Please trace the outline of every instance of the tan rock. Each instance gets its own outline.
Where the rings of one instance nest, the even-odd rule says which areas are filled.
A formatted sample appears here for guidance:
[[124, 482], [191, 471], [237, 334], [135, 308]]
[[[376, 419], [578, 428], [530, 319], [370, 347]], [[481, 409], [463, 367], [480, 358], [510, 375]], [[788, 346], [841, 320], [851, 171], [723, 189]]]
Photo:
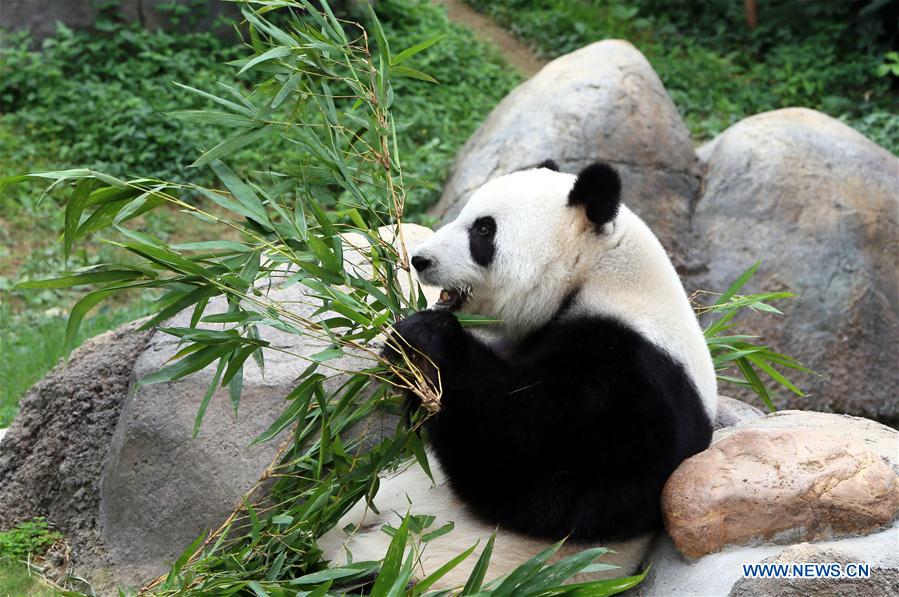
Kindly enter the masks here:
[[805, 428], [748, 428], [732, 432], [705, 451], [685, 461], [669, 479], [662, 496], [662, 508], [667, 530], [680, 551], [688, 557], [697, 558], [728, 546], [768, 542], [783, 544], [832, 538], [836, 536], [866, 534], [889, 523], [899, 511], [899, 478], [886, 461], [859, 442], [835, 436], [828, 432]]

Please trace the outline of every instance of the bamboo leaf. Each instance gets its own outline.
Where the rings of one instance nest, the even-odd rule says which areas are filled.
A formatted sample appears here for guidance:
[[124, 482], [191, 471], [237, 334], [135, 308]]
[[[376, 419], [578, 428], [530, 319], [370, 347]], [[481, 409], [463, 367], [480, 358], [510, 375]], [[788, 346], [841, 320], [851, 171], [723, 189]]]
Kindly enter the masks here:
[[201, 90], [175, 82], [174, 84], [179, 87], [191, 92], [225, 107], [232, 111], [248, 117], [252, 119], [255, 116], [253, 111], [243, 106]]
[[493, 597], [510, 597], [516, 594], [517, 590], [530, 580], [537, 576], [544, 563], [555, 554], [565, 541], [561, 540], [531, 558], [508, 575], [492, 592]]
[[87, 313], [95, 306], [108, 297], [122, 290], [121, 288], [112, 288], [99, 290], [89, 293], [76, 302], [71, 311], [68, 320], [64, 340], [64, 345], [65, 353], [68, 354], [73, 350], [77, 333], [82, 321]]
[[290, 47], [281, 46], [277, 46], [265, 52], [252, 58], [238, 71], [238, 75], [242, 74], [248, 70], [261, 63], [290, 55], [292, 51]]
[[216, 160], [223, 158], [252, 143], [264, 136], [269, 132], [270, 125], [263, 125], [265, 126], [239, 133], [230, 137], [219, 143], [212, 148], [202, 154], [203, 155], [190, 165], [193, 167], [197, 167], [208, 164]]
[[492, 554], [496, 534], [495, 530], [487, 543], [469, 577], [461, 593], [462, 596], [471, 595], [475, 594], [480, 590], [487, 571]]
[[417, 69], [406, 66], [394, 66], [391, 70], [393, 74], [399, 75], [411, 78], [428, 82], [434, 84], [440, 83], [432, 76]]
[[768, 408], [771, 412], [775, 412], [776, 408], [769, 394], [767, 389], [761, 381], [757, 374], [748, 360], [744, 358], [735, 360], [738, 367], [748, 383]]
[[753, 354], [747, 356], [747, 359], [761, 369], [777, 382], [785, 387], [798, 396], [803, 397], [804, 393], [783, 375], [757, 355]]
[[441, 34], [412, 46], [394, 56], [391, 62], [392, 66], [398, 65], [405, 60], [429, 48], [435, 44], [443, 40], [446, 36], [446, 34]]
[[415, 584], [412, 588], [412, 596], [415, 597], [422, 594], [435, 583], [471, 555], [477, 546], [477, 542], [468, 549], [451, 559], [425, 578]]
[[102, 270], [70, 275], [51, 279], [20, 282], [13, 287], [17, 289], [37, 289], [66, 288], [99, 283], [134, 280], [141, 278], [146, 274], [142, 272], [131, 270]]
[[274, 438], [296, 420], [301, 420], [309, 406], [315, 385], [326, 379], [320, 374], [311, 374], [286, 398], [292, 401], [289, 406], [272, 424], [266, 431], [253, 440], [252, 445], [256, 445]]
[[760, 265], [761, 261], [757, 261], [744, 272], [716, 301], [714, 304], [716, 306], [724, 304], [732, 298], [748, 281], [755, 273]]
[[208, 125], [244, 128], [254, 128], [262, 124], [253, 118], [239, 114], [209, 110], [181, 110], [167, 113], [168, 114], [180, 120]]
[[226, 355], [234, 349], [234, 345], [230, 344], [222, 345], [208, 345], [164, 368], [139, 380], [140, 385], [150, 385], [163, 382], [174, 381], [190, 374], [201, 370], [217, 359]]
[[64, 220], [64, 261], [68, 261], [72, 246], [76, 236], [81, 217], [89, 196], [95, 185], [95, 181], [90, 178], [84, 178], [79, 180], [73, 193], [66, 205]]
[[371, 597], [387, 597], [390, 588], [394, 583], [395, 579], [399, 576], [408, 536], [408, 530], [410, 517], [407, 515], [403, 520], [393, 537], [389, 545], [377, 578], [370, 592]]
[[196, 415], [193, 427], [192, 437], [196, 438], [206, 411], [210, 400], [221, 378], [222, 373], [227, 362], [224, 357], [220, 359], [212, 380], [209, 385], [201, 401], [200, 406]]
[[237, 174], [223, 163], [219, 161], [215, 161], [210, 165], [222, 182], [234, 196], [247, 213], [252, 214], [250, 217], [260, 223], [270, 226], [271, 223], [265, 211], [264, 205], [253, 189], [237, 176]]

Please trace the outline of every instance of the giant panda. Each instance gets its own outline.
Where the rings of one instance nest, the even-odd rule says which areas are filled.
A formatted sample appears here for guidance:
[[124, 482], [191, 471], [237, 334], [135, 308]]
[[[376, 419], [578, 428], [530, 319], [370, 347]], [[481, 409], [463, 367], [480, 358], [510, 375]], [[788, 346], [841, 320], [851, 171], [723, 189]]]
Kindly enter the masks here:
[[[621, 202], [621, 181], [615, 170], [604, 162], [589, 165], [576, 175], [562, 173], [549, 161], [491, 180], [473, 194], [457, 218], [432, 235], [412, 252], [411, 263], [422, 283], [442, 288], [440, 303], [397, 323], [394, 338], [437, 366], [429, 369], [442, 391], [440, 411], [426, 422], [434, 484], [416, 463], [382, 480], [374, 501], [378, 514], [359, 502], [319, 543], [327, 558], [339, 565], [350, 551], [355, 561], [382, 559], [392, 538], [381, 530], [384, 524], [397, 525], [405, 513], [436, 515], [434, 528], [452, 520], [455, 530], [427, 544], [420, 556], [419, 579], [498, 529], [489, 575], [495, 577], [506, 574], [553, 542], [568, 537], [562, 554], [593, 546], [608, 546], [616, 551], [600, 561], [620, 565], [614, 576], [632, 573], [644, 555], [652, 532], [660, 526], [660, 493], [669, 475], [683, 460], [709, 446], [717, 398], [716, 375], [703, 335], [684, 289], [664, 249], [647, 225]], [[488, 330], [464, 329], [452, 312], [460, 310], [497, 320]], [[463, 584], [477, 557], [473, 556], [440, 581], [443, 588]], [[355, 530], [348, 536], [342, 529], [351, 523]]]

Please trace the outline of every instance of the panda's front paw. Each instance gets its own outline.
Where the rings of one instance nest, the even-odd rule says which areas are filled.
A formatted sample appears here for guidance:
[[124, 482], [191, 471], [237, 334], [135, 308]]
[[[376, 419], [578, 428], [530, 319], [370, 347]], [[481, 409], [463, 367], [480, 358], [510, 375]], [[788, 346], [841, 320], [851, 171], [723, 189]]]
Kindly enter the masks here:
[[384, 350], [384, 355], [391, 360], [396, 361], [400, 360], [399, 349], [415, 363], [421, 365], [421, 361], [428, 359], [439, 367], [459, 349], [460, 342], [464, 339], [464, 332], [458, 320], [451, 312], [442, 310], [427, 310], [418, 312], [394, 324], [394, 331]]

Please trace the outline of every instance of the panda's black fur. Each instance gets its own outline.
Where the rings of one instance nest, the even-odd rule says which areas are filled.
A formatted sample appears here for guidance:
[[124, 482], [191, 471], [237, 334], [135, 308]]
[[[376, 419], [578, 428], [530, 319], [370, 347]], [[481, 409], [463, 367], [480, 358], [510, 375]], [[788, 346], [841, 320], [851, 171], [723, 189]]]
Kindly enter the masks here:
[[[472, 511], [487, 523], [540, 538], [559, 539], [568, 536], [578, 541], [630, 539], [657, 527], [660, 522], [660, 495], [667, 478], [683, 460], [707, 447], [713, 430], [698, 393], [683, 365], [622, 321], [602, 315], [580, 316], [561, 312], [577, 301], [575, 288], [551, 322], [520, 341], [510, 354], [499, 355], [487, 344], [462, 328], [452, 312], [430, 310], [417, 313], [395, 325], [396, 333], [438, 365], [442, 390], [441, 409], [425, 424], [431, 445], [455, 493]], [[613, 169], [600, 165], [582, 172], [569, 195], [570, 206], [583, 207], [597, 229], [615, 217], [620, 200], [620, 183]], [[472, 254], [475, 261], [489, 268], [489, 259]]]

